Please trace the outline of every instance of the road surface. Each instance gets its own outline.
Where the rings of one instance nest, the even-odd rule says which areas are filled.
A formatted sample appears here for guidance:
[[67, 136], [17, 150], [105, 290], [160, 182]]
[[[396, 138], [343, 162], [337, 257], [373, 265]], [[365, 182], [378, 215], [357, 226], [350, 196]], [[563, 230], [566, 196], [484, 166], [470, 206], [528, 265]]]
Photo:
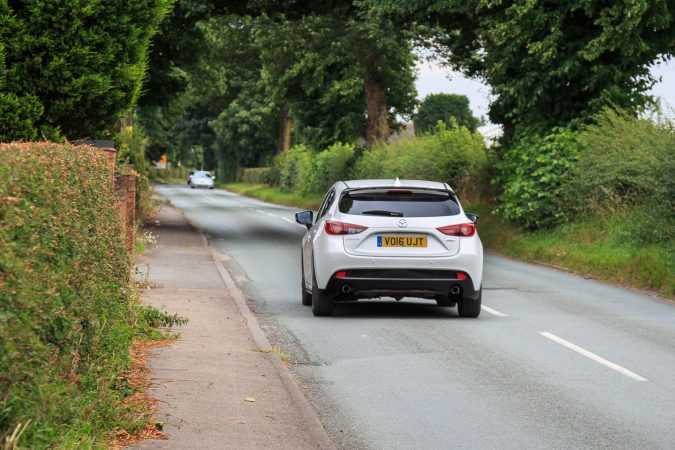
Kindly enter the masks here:
[[500, 448], [675, 448], [675, 306], [671, 303], [548, 268], [516, 262], [493, 255], [486, 256], [482, 315], [477, 319], [458, 319], [455, 308], [441, 308], [426, 300], [405, 299], [401, 302], [374, 300], [336, 306], [334, 317], [314, 318], [310, 308], [300, 305], [300, 242], [305, 229], [293, 221], [295, 209], [268, 204], [220, 190], [193, 190], [181, 185], [161, 185], [155, 190], [184, 211], [190, 221], [208, 235], [218, 250], [229, 257], [226, 264], [247, 296], [273, 344], [283, 349], [294, 363], [293, 370], [317, 409], [324, 425], [341, 448], [394, 449]]

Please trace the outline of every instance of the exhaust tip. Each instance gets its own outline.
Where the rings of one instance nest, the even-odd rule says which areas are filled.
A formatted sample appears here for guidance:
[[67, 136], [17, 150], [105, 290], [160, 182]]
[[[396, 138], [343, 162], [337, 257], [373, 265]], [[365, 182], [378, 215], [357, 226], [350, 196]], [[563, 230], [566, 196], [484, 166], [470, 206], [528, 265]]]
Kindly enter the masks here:
[[450, 289], [450, 293], [453, 295], [459, 295], [461, 292], [462, 291], [460, 286], [458, 285], [453, 285]]
[[348, 284], [345, 284], [341, 286], [341, 291], [343, 294], [347, 294], [351, 293], [352, 289], [350, 285]]

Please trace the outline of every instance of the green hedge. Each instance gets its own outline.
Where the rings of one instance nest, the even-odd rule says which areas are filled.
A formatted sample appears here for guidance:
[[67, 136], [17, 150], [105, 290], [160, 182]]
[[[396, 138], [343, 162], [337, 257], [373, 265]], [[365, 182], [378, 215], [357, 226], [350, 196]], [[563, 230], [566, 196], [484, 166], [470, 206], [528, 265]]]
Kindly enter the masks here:
[[651, 242], [673, 241], [675, 230], [675, 125], [671, 119], [664, 118], [653, 120], [646, 118], [638, 119], [625, 112], [607, 109], [595, 117], [595, 123], [585, 127], [579, 135], [581, 150], [567, 189], [567, 194], [570, 204], [575, 205], [583, 212], [598, 214], [611, 213], [627, 209], [633, 209], [631, 229], [626, 230], [626, 237], [630, 239]]
[[274, 160], [270, 178], [271, 184], [275, 184], [288, 191], [293, 191], [303, 194], [323, 194], [334, 182], [348, 178], [349, 168], [355, 154], [355, 146], [347, 144], [337, 143], [320, 152], [315, 152], [303, 145], [295, 146], [285, 153], [278, 155]]
[[447, 127], [441, 122], [435, 132], [410, 139], [402, 139], [395, 143], [386, 144], [382, 143], [367, 151], [356, 161], [352, 174], [355, 179], [383, 178], [390, 179], [398, 178], [421, 179], [448, 182], [452, 187], [461, 184], [466, 177], [480, 173], [488, 164], [488, 155], [482, 136], [478, 133], [473, 133], [464, 127]]
[[128, 349], [134, 333], [133, 312], [130, 303], [130, 261], [126, 252], [106, 154], [92, 148], [36, 143], [34, 144], [0, 144], [0, 446], [18, 425], [30, 423], [17, 446], [35, 448], [60, 447], [74, 448], [100, 445], [103, 439], [102, 430], [111, 428], [122, 419], [114, 405], [118, 405], [122, 395], [117, 389], [120, 372], [128, 365]]
[[516, 222], [530, 229], [550, 227], [563, 222], [574, 207], [568, 204], [564, 194], [579, 151], [577, 137], [572, 131], [560, 128], [545, 136], [531, 135], [517, 140], [502, 156], [501, 160], [496, 165], [496, 175], [493, 181], [501, 192], [497, 197], [498, 207], [497, 211], [505, 218]]
[[271, 168], [267, 167], [258, 167], [254, 168], [243, 168], [240, 176], [238, 181], [245, 183], [254, 184], [272, 184], [274, 180], [273, 179], [273, 172]]

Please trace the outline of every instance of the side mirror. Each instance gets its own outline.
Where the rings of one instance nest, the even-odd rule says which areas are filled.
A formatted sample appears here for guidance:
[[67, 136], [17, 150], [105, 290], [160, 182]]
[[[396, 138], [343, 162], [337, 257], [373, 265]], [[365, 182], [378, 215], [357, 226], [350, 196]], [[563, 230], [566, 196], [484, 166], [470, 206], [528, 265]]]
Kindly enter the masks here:
[[311, 211], [302, 211], [295, 214], [295, 218], [297, 223], [304, 225], [309, 229], [312, 227], [313, 221], [313, 212]]
[[475, 224], [477, 224], [479, 220], [479, 216], [475, 214], [470, 213], [466, 213], [466, 215], [469, 219], [470, 220]]

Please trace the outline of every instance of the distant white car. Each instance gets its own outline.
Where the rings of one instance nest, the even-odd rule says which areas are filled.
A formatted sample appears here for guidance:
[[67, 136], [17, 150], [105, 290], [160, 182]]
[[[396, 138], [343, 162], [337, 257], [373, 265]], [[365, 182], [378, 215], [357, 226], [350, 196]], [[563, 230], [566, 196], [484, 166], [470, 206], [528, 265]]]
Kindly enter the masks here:
[[213, 177], [210, 172], [204, 171], [196, 171], [188, 177], [188, 183], [191, 188], [205, 188], [214, 189], [214, 181]]
[[314, 316], [331, 316], [335, 302], [356, 300], [364, 298], [393, 297], [398, 300], [404, 297], [435, 299], [439, 306], [458, 306], [459, 317], [478, 317], [481, 309], [483, 262], [483, 247], [476, 231], [477, 215], [465, 213], [454, 191], [445, 183], [427, 181], [398, 180], [358, 180], [337, 182], [330, 188], [314, 219], [312, 210], [296, 213], [296, 221], [308, 229], [302, 241], [302, 304], [312, 306]]

